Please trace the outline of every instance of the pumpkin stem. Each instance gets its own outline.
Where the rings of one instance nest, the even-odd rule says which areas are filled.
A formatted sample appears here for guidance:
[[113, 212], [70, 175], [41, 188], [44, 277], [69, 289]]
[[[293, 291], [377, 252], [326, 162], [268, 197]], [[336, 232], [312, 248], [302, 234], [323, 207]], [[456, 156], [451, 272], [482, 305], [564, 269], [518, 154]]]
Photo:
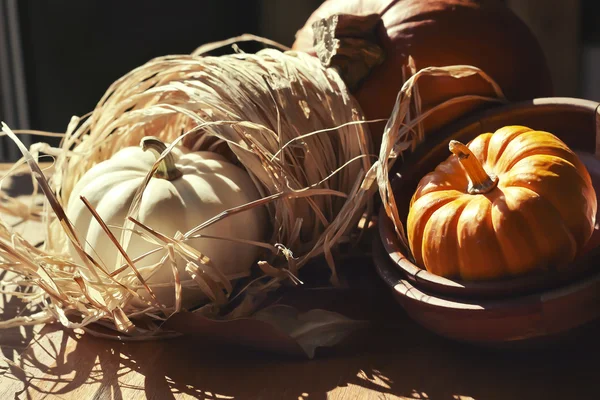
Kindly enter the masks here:
[[315, 51], [323, 66], [336, 68], [344, 81], [351, 91], [355, 91], [363, 80], [369, 75], [373, 68], [383, 63], [385, 56], [384, 52], [377, 40], [377, 31], [383, 23], [379, 14], [371, 14], [362, 16], [347, 14], [337, 14], [318, 20], [312, 24]]
[[498, 181], [498, 177], [490, 177], [484, 169], [481, 163], [466, 145], [456, 140], [451, 140], [449, 144], [449, 149], [459, 160], [466, 173], [469, 178], [470, 182], [468, 189], [469, 194], [479, 194], [486, 193], [496, 187]]
[[[179, 178], [184, 174], [175, 166], [175, 159], [172, 153], [170, 151], [159, 164], [154, 176], [161, 179], [165, 179], [172, 181]], [[141, 139], [140, 145], [144, 151], [152, 151], [158, 159], [167, 148], [165, 144], [156, 137], [145, 137]]]

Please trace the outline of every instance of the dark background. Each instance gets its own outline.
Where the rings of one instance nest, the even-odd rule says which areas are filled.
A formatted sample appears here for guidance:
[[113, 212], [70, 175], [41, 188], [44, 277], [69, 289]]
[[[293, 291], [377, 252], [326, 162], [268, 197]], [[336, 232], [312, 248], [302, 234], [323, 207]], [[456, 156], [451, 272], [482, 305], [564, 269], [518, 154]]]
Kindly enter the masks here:
[[[45, 1], [33, 0], [19, 0], [19, 7], [26, 78], [30, 128], [59, 132], [63, 131], [72, 115], [83, 115], [92, 109], [111, 83], [130, 70], [157, 56], [190, 53], [201, 44], [225, 39], [245, 33], [262, 34], [270, 32], [278, 34], [290, 47], [296, 32], [320, 1], [301, 1], [306, 7], [291, 6], [284, 22], [274, 14], [271, 19], [264, 10], [265, 5], [278, 8], [277, 1], [189, 0], [162, 1], [152, 0], [103, 1], [59, 0]], [[260, 47], [249, 43], [240, 46], [246, 51], [256, 51]], [[278, 3], [292, 3], [299, 0], [282, 0]]]
[[[26, 128], [63, 133], [72, 115], [84, 115], [92, 110], [109, 85], [125, 73], [154, 57], [168, 54], [189, 53], [202, 44], [225, 39], [245, 33], [257, 34], [291, 46], [296, 32], [322, 0], [56, 0], [0, 0], [0, 8], [12, 3], [17, 10], [24, 88], [25, 96], [24, 116], [17, 121], [9, 115], [0, 115], [0, 120], [6, 120], [14, 128]], [[552, 70], [557, 95], [587, 98], [600, 102], [600, 0], [504, 0], [531, 28], [543, 47]], [[0, 161], [16, 158], [17, 152], [0, 151]], [[245, 42], [241, 46], [244, 51], [257, 51], [261, 46]], [[0, 19], [0, 40], [7, 29]], [[8, 148], [4, 138], [0, 143], [0, 150]]]

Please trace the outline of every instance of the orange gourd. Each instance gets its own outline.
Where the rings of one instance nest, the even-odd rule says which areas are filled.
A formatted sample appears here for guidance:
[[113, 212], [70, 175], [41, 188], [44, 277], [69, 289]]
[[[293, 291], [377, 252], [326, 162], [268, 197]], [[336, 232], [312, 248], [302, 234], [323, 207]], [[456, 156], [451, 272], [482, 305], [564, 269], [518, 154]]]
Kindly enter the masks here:
[[[417, 71], [431, 66], [468, 65], [480, 68], [499, 84], [508, 100], [513, 102], [542, 97], [552, 96], [553, 92], [550, 70], [538, 41], [525, 23], [505, 4], [498, 0], [326, 0], [309, 18], [297, 35], [292, 49], [319, 56], [327, 65], [336, 67], [358, 101], [368, 120], [390, 117], [398, 94], [405, 80], [404, 71], [410, 55], [414, 60]], [[489, 84], [479, 76], [456, 79], [445, 76], [425, 76], [419, 82], [419, 92], [424, 112], [452, 98], [467, 95], [493, 96], [494, 92]], [[462, 116], [487, 104], [479, 100], [469, 100], [438, 110], [423, 121], [425, 132], [433, 132]], [[335, 38], [335, 56], [329, 59], [323, 51], [329, 48], [321, 43], [315, 44], [315, 23], [334, 16], [338, 17], [325, 32], [328, 39]], [[386, 123], [368, 125], [378, 145]]]
[[595, 221], [597, 202], [590, 176], [579, 158], [559, 139], [550, 133], [519, 126], [506, 126], [495, 132], [480, 135], [467, 145], [451, 140], [449, 147], [453, 154], [433, 171], [422, 178], [411, 201], [407, 224], [408, 239], [416, 264], [437, 275], [472, 280], [494, 279], [554, 268], [562, 268], [572, 261], [591, 236]]

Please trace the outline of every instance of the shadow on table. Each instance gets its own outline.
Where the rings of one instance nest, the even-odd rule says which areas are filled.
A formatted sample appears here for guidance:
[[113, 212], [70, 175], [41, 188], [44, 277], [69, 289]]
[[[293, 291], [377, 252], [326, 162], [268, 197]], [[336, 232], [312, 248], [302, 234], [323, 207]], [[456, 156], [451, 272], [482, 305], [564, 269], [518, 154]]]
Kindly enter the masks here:
[[[0, 352], [2, 357], [12, 361], [22, 351], [26, 348], [34, 337], [34, 327], [30, 326], [10, 328], [0, 330]], [[15, 296], [4, 294], [0, 294], [0, 310], [1, 320], [3, 321], [29, 313], [24, 302], [19, 298]], [[7, 276], [7, 271], [0, 271], [0, 280], [5, 280]], [[5, 367], [0, 367], [0, 373], [5, 371]]]
[[86, 335], [80, 336], [55, 328], [48, 328], [38, 340], [38, 349], [25, 352], [21, 360], [22, 372], [13, 372], [18, 379], [28, 382], [20, 394], [44, 393], [59, 396], [81, 390], [86, 397], [119, 399], [129, 398], [137, 392], [150, 398], [171, 399], [183, 394], [202, 398], [271, 399], [326, 399], [327, 393], [339, 387], [347, 389], [338, 398], [353, 398], [357, 397], [356, 387], [371, 389], [377, 393], [420, 399], [518, 399], [596, 398], [600, 388], [597, 372], [597, 359], [600, 354], [600, 323], [595, 323], [576, 333], [560, 345], [535, 350], [503, 351], [478, 348], [451, 342], [432, 335], [409, 320], [400, 310], [393, 309], [387, 322], [380, 321], [369, 333], [340, 349], [322, 351], [315, 360], [308, 361], [263, 354], [244, 349], [218, 347], [189, 338], [157, 342], [133, 342], [125, 343], [99, 339]]
[[[34, 398], [38, 394], [56, 396], [78, 393], [81, 398], [121, 399], [140, 396], [159, 399], [171, 399], [180, 394], [206, 398], [325, 399], [328, 392], [340, 387], [337, 398], [355, 398], [359, 395], [358, 388], [373, 390], [373, 398], [378, 398], [378, 394], [419, 399], [506, 399], [599, 398], [600, 380], [597, 375], [600, 350], [600, 321], [575, 334], [559, 346], [526, 351], [490, 350], [454, 343], [435, 336], [412, 322], [388, 296], [382, 296], [372, 328], [340, 349], [319, 351], [316, 360], [291, 359], [233, 347], [225, 348], [192, 337], [158, 342], [120, 342], [100, 339], [63, 330], [57, 325], [45, 327], [37, 336], [31, 327], [2, 331], [2, 356], [11, 361], [15, 359], [15, 352], [21, 355], [18, 363], [9, 367], [11, 378], [18, 388], [15, 398]], [[5, 303], [3, 318], [16, 316], [23, 306], [18, 299], [12, 298]], [[373, 290], [387, 293], [387, 288], [381, 286]]]

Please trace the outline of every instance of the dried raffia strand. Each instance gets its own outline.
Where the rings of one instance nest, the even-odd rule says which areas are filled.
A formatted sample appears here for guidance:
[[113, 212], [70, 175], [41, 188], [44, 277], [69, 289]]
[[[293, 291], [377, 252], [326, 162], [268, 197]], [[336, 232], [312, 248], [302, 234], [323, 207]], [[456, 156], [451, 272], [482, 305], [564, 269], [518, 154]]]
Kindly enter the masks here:
[[[252, 279], [235, 297], [246, 295], [240, 305], [228, 313], [229, 318], [247, 315], [255, 310], [259, 299], [285, 281], [300, 284], [296, 274], [313, 257], [325, 255], [335, 277], [335, 267], [331, 255], [336, 244], [349, 242], [360, 218], [371, 209], [370, 200], [374, 187], [362, 185], [363, 177], [373, 173], [374, 156], [365, 120], [338, 74], [321, 66], [318, 60], [303, 53], [264, 50], [256, 54], [242, 53], [219, 57], [204, 57], [199, 54], [232, 43], [227, 41], [201, 47], [192, 55], [167, 56], [154, 59], [127, 74], [111, 85], [94, 110], [86, 116], [72, 118], [58, 150], [43, 144], [31, 150], [32, 169], [48, 199], [41, 211], [49, 234], [40, 253], [31, 252], [26, 241], [6, 228], [0, 230], [0, 238], [5, 245], [0, 255], [6, 268], [17, 272], [16, 281], [37, 293], [45, 291], [36, 322], [56, 320], [71, 328], [78, 327], [95, 334], [91, 322], [116, 329], [120, 338], [151, 338], [170, 334], [160, 331], [160, 324], [135, 326], [137, 318], [162, 320], [181, 308], [181, 287], [199, 286], [213, 302], [197, 311], [215, 317], [216, 306], [231, 301], [232, 280], [241, 276], [224, 276], [208, 257], [195, 251], [187, 241], [200, 239], [206, 226], [251, 207], [267, 207], [272, 223], [272, 236], [264, 243], [254, 243], [266, 251], [259, 264], [267, 274]], [[165, 255], [158, 264], [140, 267], [145, 258], [121, 260], [122, 267], [109, 274], [97, 263], [93, 251], [81, 255], [86, 264], [78, 264], [69, 259], [67, 248], [69, 242], [84, 252], [63, 212], [72, 189], [87, 170], [126, 146], [137, 146], [142, 137], [153, 136], [170, 145], [161, 155], [138, 190], [126, 220], [113, 240], [115, 251], [125, 249], [133, 234], [152, 242]], [[219, 149], [249, 172], [263, 199], [226, 212], [191, 230], [170, 238], [136, 220], [141, 195], [158, 166], [174, 147], [182, 145], [193, 150]], [[163, 266], [173, 271], [173, 307], [164, 307], [140, 296], [165, 285], [147, 283], [148, 277]], [[55, 157], [54, 173], [48, 181], [37, 169], [35, 159], [42, 152]], [[186, 276], [178, 276], [173, 262], [182, 257], [188, 265]], [[30, 318], [2, 322], [4, 327], [34, 323]], [[2, 204], [11, 209], [18, 208], [9, 202]], [[242, 37], [235, 40], [256, 39], [252, 37]]]
[[[506, 100], [500, 87], [483, 71], [473, 66], [459, 65], [444, 67], [428, 67], [416, 72], [411, 68], [412, 76], [405, 81], [397, 97], [396, 104], [384, 130], [379, 156], [372, 173], [367, 178], [364, 183], [366, 187], [370, 186], [373, 180], [376, 178], [383, 206], [388, 216], [393, 221], [396, 233], [409, 249], [403, 224], [399, 216], [389, 178], [390, 169], [403, 152], [409, 149], [413, 149], [424, 140], [424, 132], [420, 126], [421, 122], [434, 112], [454, 104], [475, 99], [491, 102], [497, 102], [504, 103]], [[469, 95], [452, 98], [423, 113], [420, 110], [420, 100], [418, 96], [418, 80], [425, 76], [446, 76], [459, 79], [475, 75], [480, 76], [491, 86], [495, 93], [496, 97], [485, 97]], [[416, 108], [416, 116], [411, 114], [411, 106]], [[413, 62], [409, 56], [409, 68]]]
[[[31, 316], [2, 322], [0, 328], [58, 320], [69, 328], [78, 327], [99, 335], [89, 324], [96, 323], [120, 331], [118, 338], [138, 340], [172, 336], [174, 333], [162, 332], [158, 323], [145, 328], [135, 327], [134, 320], [140, 316], [161, 321], [180, 308], [181, 286], [198, 285], [213, 302], [196, 311], [216, 318], [216, 304], [230, 300], [232, 276], [223, 276], [207, 257], [194, 251], [185, 242], [201, 236], [203, 227], [249, 207], [267, 207], [273, 223], [273, 236], [260, 246], [269, 250], [258, 263], [265, 275], [254, 279], [244, 287], [245, 298], [227, 317], [241, 317], [253, 312], [259, 298], [285, 280], [300, 283], [294, 274], [311, 259], [323, 255], [332, 270], [332, 281], [336, 279], [333, 251], [335, 244], [348, 242], [360, 218], [371, 210], [370, 198], [378, 187], [387, 213], [393, 220], [400, 238], [405, 236], [388, 180], [390, 167], [403, 152], [424, 140], [421, 122], [435, 110], [475, 98], [491, 101], [505, 101], [500, 88], [482, 71], [470, 66], [432, 68], [416, 71], [411, 60], [407, 68], [412, 76], [407, 77], [385, 131], [378, 161], [373, 164], [370, 138], [360, 112], [337, 73], [322, 68], [317, 60], [304, 54], [264, 50], [256, 54], [237, 54], [223, 57], [171, 56], [157, 58], [123, 76], [109, 88], [92, 113], [71, 119], [59, 149], [40, 146], [25, 151], [34, 175], [48, 199], [41, 211], [49, 236], [39, 253], [31, 251], [31, 245], [3, 224], [0, 230], [2, 267], [17, 274], [14, 282], [32, 292], [31, 298], [41, 311]], [[160, 263], [144, 269], [146, 278], [163, 265], [174, 270], [174, 306], [163, 309], [141, 298], [139, 292], [145, 288], [129, 264], [143, 262], [143, 257], [123, 263], [116, 273], [107, 274], [94, 259], [94, 254], [85, 254], [82, 266], [70, 261], [65, 247], [69, 241], [82, 251], [62, 210], [75, 184], [87, 170], [124, 147], [135, 145], [145, 136], [155, 136], [170, 145], [157, 161], [140, 188], [121, 231], [120, 248], [126, 248], [130, 235], [138, 235], [156, 244], [165, 254]], [[174, 147], [182, 144], [193, 150], [217, 149], [227, 152], [249, 172], [263, 199], [228, 211], [177, 237], [169, 238], [149, 227], [134, 223], [141, 195], [159, 164]], [[479, 74], [495, 89], [496, 98], [465, 96], [452, 99], [425, 113], [421, 112], [417, 81], [428, 74], [458, 78]], [[48, 182], [35, 161], [40, 151], [55, 156], [55, 173]], [[188, 265], [188, 277], [177, 277], [172, 262], [182, 256]], [[9, 198], [3, 205], [9, 211], [24, 213], [20, 202]], [[198, 54], [231, 42], [225, 42], [200, 47]], [[6, 291], [11, 282], [5, 282], [0, 289]]]

